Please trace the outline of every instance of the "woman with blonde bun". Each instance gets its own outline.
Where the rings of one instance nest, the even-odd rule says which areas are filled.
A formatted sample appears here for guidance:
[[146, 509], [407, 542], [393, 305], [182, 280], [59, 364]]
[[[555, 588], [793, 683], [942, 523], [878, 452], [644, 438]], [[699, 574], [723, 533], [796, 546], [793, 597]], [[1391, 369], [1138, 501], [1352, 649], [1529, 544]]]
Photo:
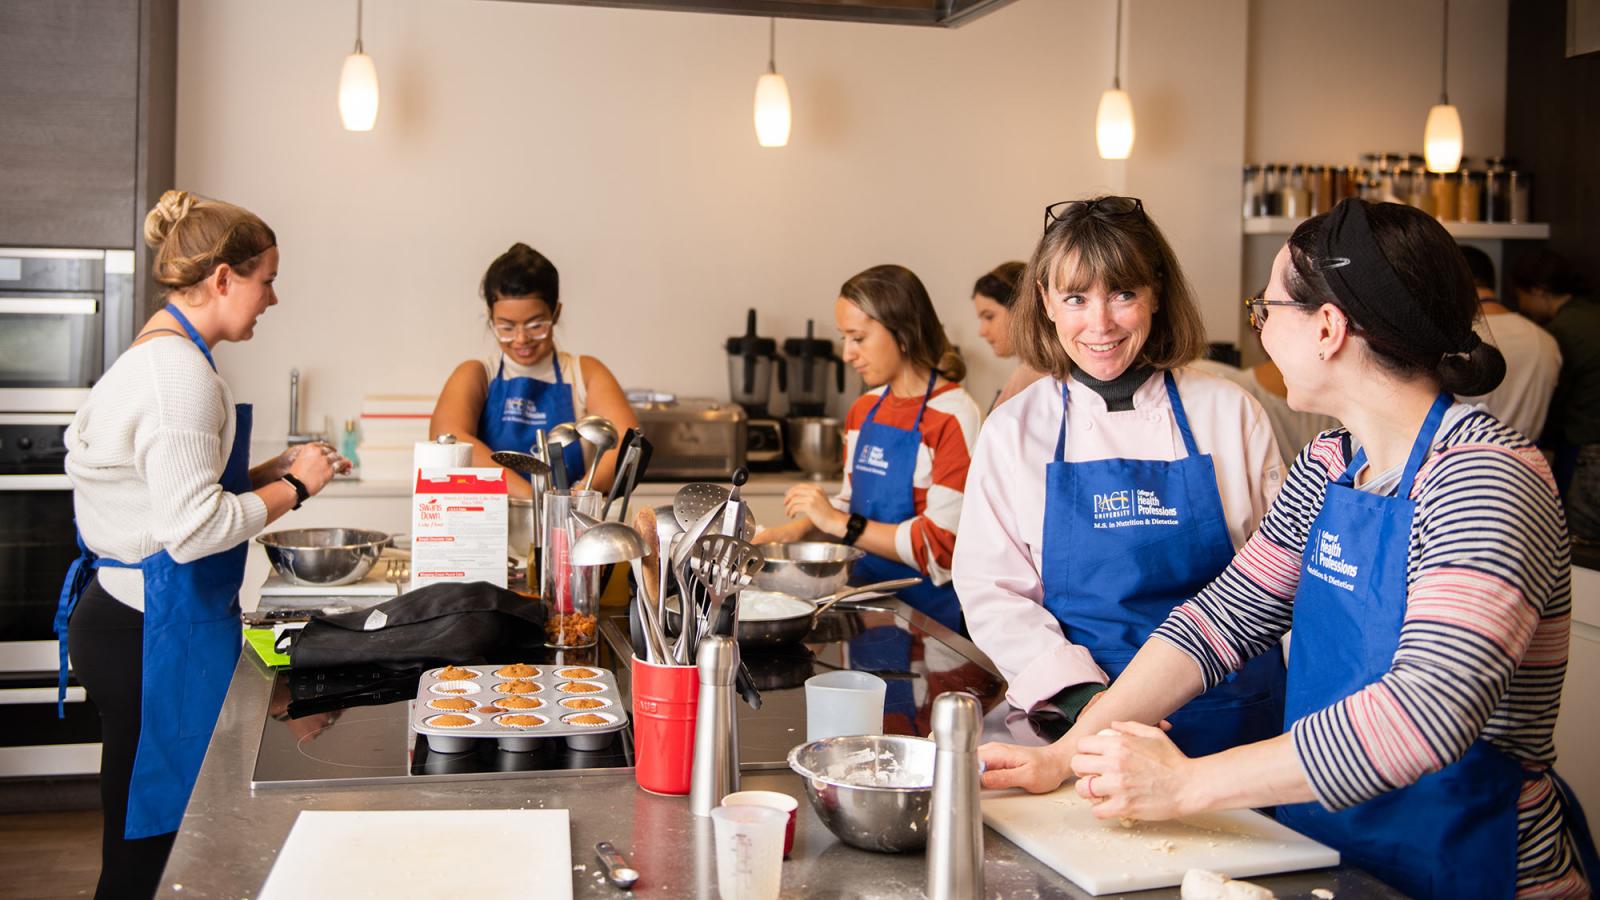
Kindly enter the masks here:
[[72, 669], [100, 710], [102, 725], [101, 788], [104, 812], [102, 868], [96, 897], [148, 897], [153, 894], [195, 781], [240, 649], [238, 592], [243, 576], [248, 539], [322, 489], [348, 462], [326, 445], [297, 446], [254, 468], [249, 468], [250, 405], [237, 403], [216, 368], [211, 349], [221, 342], [250, 340], [260, 315], [278, 302], [273, 286], [280, 266], [275, 234], [257, 215], [230, 204], [171, 189], [145, 218], [145, 239], [156, 251], [154, 273], [168, 300], [97, 383], [64, 434], [81, 552], [65, 577], [56, 619], [64, 694], [69, 642]]

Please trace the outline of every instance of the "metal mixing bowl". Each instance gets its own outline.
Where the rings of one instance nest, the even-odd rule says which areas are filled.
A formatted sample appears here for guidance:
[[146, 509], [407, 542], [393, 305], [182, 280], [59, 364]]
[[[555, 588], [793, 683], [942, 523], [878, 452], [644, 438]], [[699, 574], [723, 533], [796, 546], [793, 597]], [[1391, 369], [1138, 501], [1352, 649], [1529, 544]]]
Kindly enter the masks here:
[[760, 590], [777, 591], [812, 600], [827, 596], [844, 587], [848, 581], [851, 564], [864, 555], [864, 550], [847, 545], [827, 542], [791, 542], [761, 545], [764, 561], [762, 568], [753, 576], [752, 586]]
[[[926, 846], [936, 750], [932, 739], [893, 735], [857, 735], [824, 739], [796, 746], [788, 755], [789, 766], [803, 778], [806, 793], [818, 817], [842, 841], [857, 848], [880, 852], [899, 852], [922, 849]], [[896, 782], [915, 782], [916, 788], [847, 784], [846, 777], [850, 771], [873, 771], [875, 767], [899, 772]]]
[[391, 544], [391, 536], [385, 532], [350, 528], [308, 528], [277, 531], [260, 535], [256, 539], [264, 548], [273, 567], [288, 583], [300, 585], [331, 586], [350, 584], [363, 579], [379, 557], [382, 550]]
[[839, 475], [843, 468], [844, 431], [841, 422], [837, 419], [825, 417], [797, 417], [788, 420], [790, 447], [797, 465], [814, 480], [823, 480]]

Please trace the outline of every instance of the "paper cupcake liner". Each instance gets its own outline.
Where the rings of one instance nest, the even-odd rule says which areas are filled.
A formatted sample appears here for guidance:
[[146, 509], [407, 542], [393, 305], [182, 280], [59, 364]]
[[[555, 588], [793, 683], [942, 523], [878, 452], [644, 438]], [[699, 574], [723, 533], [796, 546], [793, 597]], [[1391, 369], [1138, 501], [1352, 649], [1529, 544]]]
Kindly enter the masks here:
[[465, 667], [454, 667], [469, 673], [464, 679], [445, 679], [442, 674], [446, 668], [453, 668], [447, 666], [427, 672], [426, 676], [444, 681], [451, 680], [461, 680], [474, 679], [482, 677], [482, 673], [477, 670]]
[[576, 680], [593, 680], [600, 677], [600, 672], [590, 667], [575, 666], [571, 667], [565, 667], [555, 670], [554, 674], [557, 678]]
[[[496, 693], [504, 695], [520, 695], [525, 696], [540, 693], [544, 689], [542, 684], [529, 680], [513, 680], [494, 684], [493, 689]], [[519, 686], [512, 689], [512, 685]]]
[[[516, 731], [526, 731], [541, 727], [548, 724], [548, 718], [537, 713], [525, 712], [516, 712], [512, 713], [503, 713], [494, 717], [493, 722], [502, 727]], [[525, 717], [538, 720], [535, 724], [520, 724], [504, 721], [512, 717]]]
[[[610, 713], [591, 710], [566, 714], [561, 717], [561, 721], [565, 724], [581, 727], [592, 728], [604, 727], [612, 725], [618, 721], [618, 717]], [[593, 715], [606, 721], [596, 723], [587, 723], [574, 721], [574, 719], [585, 715]]]
[[429, 691], [435, 694], [445, 696], [469, 696], [477, 694], [482, 690], [481, 686], [471, 681], [443, 681], [430, 686]]
[[599, 693], [605, 690], [605, 685], [596, 681], [573, 680], [561, 683], [557, 687], [558, 691], [568, 694], [586, 694]]
[[521, 675], [512, 675], [503, 671], [511, 666], [503, 666], [493, 672], [494, 677], [500, 678], [506, 680], [527, 680], [537, 678], [542, 674], [541, 668], [531, 665], [527, 667], [531, 670], [529, 674]]
[[[568, 710], [579, 712], [589, 712], [604, 709], [613, 705], [613, 701], [606, 698], [591, 696], [573, 696], [559, 700], [559, 705]], [[572, 705], [577, 702], [592, 702], [592, 706], [580, 706]]]
[[[474, 713], [445, 713], [438, 715], [430, 716], [423, 721], [430, 728], [450, 729], [467, 728], [480, 724], [482, 720]], [[449, 716], [458, 716], [470, 720], [464, 723], [451, 723], [447, 722], [441, 723], [440, 720]]]
[[[527, 694], [515, 694], [501, 697], [493, 701], [497, 711], [510, 713], [529, 712], [543, 708], [545, 704], [543, 698]], [[526, 700], [531, 701], [532, 705], [526, 706], [505, 705], [508, 700]]]
[[[444, 713], [469, 713], [475, 711], [478, 705], [475, 701], [463, 695], [458, 696], [440, 697], [427, 701], [428, 708]], [[464, 707], [460, 709], [438, 705], [442, 703], [452, 703], [458, 701], [465, 703]]]

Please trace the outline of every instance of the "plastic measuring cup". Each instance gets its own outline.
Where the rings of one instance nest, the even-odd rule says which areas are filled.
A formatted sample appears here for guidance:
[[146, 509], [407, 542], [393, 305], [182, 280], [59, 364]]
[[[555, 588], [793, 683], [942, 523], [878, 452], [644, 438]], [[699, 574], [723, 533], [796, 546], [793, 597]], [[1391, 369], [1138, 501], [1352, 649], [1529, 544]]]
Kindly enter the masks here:
[[718, 891], [721, 900], [776, 900], [780, 891], [783, 841], [787, 815], [768, 806], [718, 806], [712, 813], [715, 837]]
[[838, 736], [882, 733], [886, 683], [880, 677], [867, 673], [848, 670], [829, 672], [811, 677], [805, 683], [807, 742]]

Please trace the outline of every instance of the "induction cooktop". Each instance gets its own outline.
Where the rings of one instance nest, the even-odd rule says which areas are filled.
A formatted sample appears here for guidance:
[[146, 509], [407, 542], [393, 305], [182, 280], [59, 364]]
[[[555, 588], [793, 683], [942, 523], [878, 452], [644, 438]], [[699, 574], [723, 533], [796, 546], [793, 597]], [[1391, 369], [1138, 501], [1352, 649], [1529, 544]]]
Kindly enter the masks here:
[[[421, 670], [406, 672], [355, 669], [276, 674], [251, 784], [251, 788], [298, 787], [356, 781], [371, 783], [507, 778], [630, 770], [633, 764], [632, 727], [620, 732], [606, 748], [588, 752], [572, 750], [561, 740], [540, 741], [529, 753], [501, 751], [493, 741], [476, 742], [472, 751], [452, 755], [430, 751], [426, 737], [410, 732], [408, 711]], [[971, 645], [897, 601], [879, 602], [826, 612], [805, 642], [782, 647], [746, 647], [741, 654], [763, 699], [760, 710], [737, 704], [741, 770], [786, 769], [788, 751], [805, 740], [805, 679], [836, 668], [870, 671], [886, 679], [884, 733], [926, 736], [929, 732], [932, 700], [947, 690], [964, 690], [977, 696], [986, 712], [1003, 706], [1004, 684]], [[595, 665], [613, 670], [625, 699], [632, 696], [626, 660], [631, 656], [625, 613], [604, 617], [598, 646], [581, 651], [544, 651], [527, 659], [529, 663]]]

